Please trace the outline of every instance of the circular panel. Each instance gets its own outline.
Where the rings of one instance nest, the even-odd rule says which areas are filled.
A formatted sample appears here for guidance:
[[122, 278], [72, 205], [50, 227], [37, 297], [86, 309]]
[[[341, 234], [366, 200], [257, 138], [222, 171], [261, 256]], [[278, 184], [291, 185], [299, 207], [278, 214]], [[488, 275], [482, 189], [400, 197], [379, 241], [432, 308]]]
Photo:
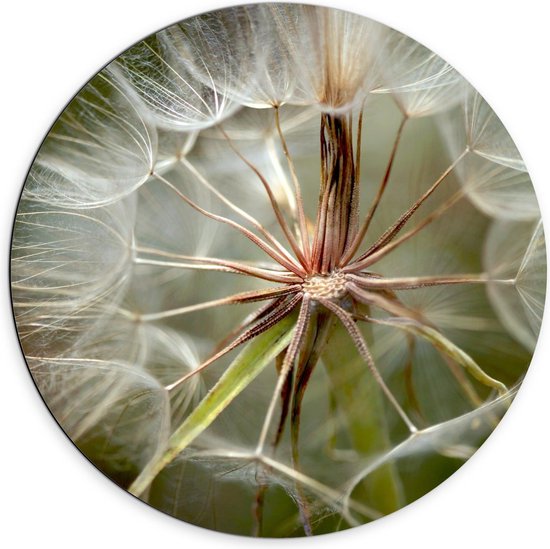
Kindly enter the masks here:
[[349, 12], [296, 4], [257, 4], [206, 13], [164, 29], [128, 49], [90, 80], [65, 109], [43, 142], [24, 185], [14, 227], [11, 266], [13, 304], [20, 341], [33, 378], [54, 417], [82, 452], [115, 483], [167, 514], [210, 529], [244, 535], [287, 537], [328, 533], [367, 523], [404, 507], [445, 480], [477, 450], [508, 408], [528, 367], [539, 332], [544, 305], [546, 277], [544, 236], [536, 197], [522, 158], [496, 114], [460, 74], [430, 50], [393, 29]]

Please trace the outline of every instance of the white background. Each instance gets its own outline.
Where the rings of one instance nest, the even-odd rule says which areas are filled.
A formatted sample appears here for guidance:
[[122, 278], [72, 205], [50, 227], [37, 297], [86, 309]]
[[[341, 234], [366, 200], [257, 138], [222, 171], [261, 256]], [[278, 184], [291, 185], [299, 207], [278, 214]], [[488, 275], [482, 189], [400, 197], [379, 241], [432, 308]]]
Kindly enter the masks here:
[[[97, 70], [132, 43], [165, 26], [194, 13], [225, 5], [219, 1], [201, 1], [199, 8], [180, 0], [94, 0], [84, 1], [52, 0], [44, 2], [9, 2], [1, 21], [0, 109], [1, 173], [0, 255], [2, 259], [0, 291], [1, 352], [0, 397], [1, 438], [0, 463], [0, 539], [5, 547], [27, 547], [34, 543], [60, 548], [147, 547], [250, 547], [282, 543], [275, 540], [258, 541], [212, 533], [169, 518], [131, 498], [98, 473], [70, 444], [47, 412], [32, 383], [21, 356], [12, 322], [8, 292], [7, 269], [10, 231], [18, 195], [31, 160], [46, 131], [72, 95]], [[315, 547], [328, 547], [338, 542], [355, 547], [461, 548], [488, 545], [505, 549], [520, 546], [549, 547], [549, 433], [550, 374], [548, 369], [550, 322], [547, 318], [531, 370], [509, 414], [481, 450], [453, 478], [418, 502], [384, 520], [334, 536], [315, 538]], [[529, 0], [509, 2], [505, 0], [378, 0], [365, 3], [333, 0], [332, 5], [357, 11], [392, 26], [422, 42], [450, 62], [487, 98], [514, 138], [530, 170], [545, 215], [546, 227], [550, 227], [550, 152], [549, 75], [550, 31], [544, 2]], [[312, 540], [291, 540], [285, 544], [309, 544]]]

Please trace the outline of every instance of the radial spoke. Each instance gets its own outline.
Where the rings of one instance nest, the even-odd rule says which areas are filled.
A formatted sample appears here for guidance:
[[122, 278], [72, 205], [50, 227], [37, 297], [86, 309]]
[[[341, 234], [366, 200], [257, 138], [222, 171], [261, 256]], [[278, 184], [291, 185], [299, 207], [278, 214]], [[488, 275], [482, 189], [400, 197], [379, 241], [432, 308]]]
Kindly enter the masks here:
[[255, 322], [265, 317], [285, 301], [287, 300], [287, 296], [281, 296], [265, 304], [255, 311], [248, 315], [220, 341], [216, 345], [212, 353], [216, 353], [225, 347], [244, 330], [251, 326]]
[[280, 120], [279, 108], [275, 106], [275, 122], [277, 130], [290, 172], [294, 187], [295, 196], [297, 207], [299, 228], [302, 246], [305, 258], [306, 264], [310, 266], [311, 253], [306, 219], [300, 185], [295, 168], [281, 127]]
[[306, 268], [307, 263], [303, 254], [277, 202], [273, 192], [267, 180], [255, 165], [249, 160], [239, 151], [221, 125], [218, 126], [230, 146], [235, 153], [256, 175], [262, 184], [267, 194], [280, 227], [285, 235], [292, 249], [303, 267]]
[[417, 428], [400, 405], [386, 384], [377, 368], [364, 338], [354, 321], [352, 316], [338, 305], [329, 300], [322, 298], [318, 298], [318, 301], [325, 307], [335, 314], [348, 332], [360, 355], [366, 363], [375, 380], [385, 395], [404, 422], [411, 433], [417, 432]]
[[294, 193], [292, 188], [293, 186], [289, 181], [280, 158], [276, 143], [275, 135], [265, 135], [266, 150], [276, 178], [281, 191], [284, 196], [284, 201], [280, 205], [293, 221], [293, 229], [296, 237], [299, 237], [299, 228], [297, 223], [298, 217], [297, 210], [297, 206]]
[[238, 259], [240, 260], [233, 260], [218, 258], [207, 256], [201, 256], [181, 254], [167, 251], [157, 248], [141, 246], [138, 245], [133, 248], [134, 251], [142, 253], [177, 259], [206, 262], [222, 262], [232, 261], [239, 264], [256, 268], [263, 269], [267, 271], [294, 277], [294, 275], [282, 268], [279, 264], [266, 261], [250, 260]]
[[214, 270], [244, 274], [258, 278], [275, 282], [290, 283], [298, 283], [303, 280], [289, 272], [287, 275], [284, 271], [278, 271], [260, 268], [238, 262], [216, 258], [202, 257], [165, 252], [148, 248], [136, 248], [136, 251], [166, 257], [191, 261], [191, 263], [164, 261], [156, 260], [137, 256], [134, 260], [135, 263], [140, 264], [156, 265], [186, 269], [207, 270]]
[[280, 288], [270, 288], [259, 290], [244, 292], [218, 299], [159, 312], [139, 315], [128, 311], [126, 314], [140, 321], [152, 321], [181, 315], [218, 306], [259, 301], [265, 300], [296, 292], [301, 289], [301, 285], [292, 285]]
[[197, 263], [197, 264], [163, 260], [158, 260], [137, 257], [132, 261], [138, 265], [163, 266], [161, 267], [195, 270], [214, 271], [241, 274], [241, 271], [220, 265], [210, 264], [205, 264]]
[[393, 315], [397, 316], [417, 319], [421, 316], [419, 312], [407, 308], [401, 302], [384, 297], [380, 292], [370, 292], [361, 288], [354, 283], [349, 283], [345, 286], [352, 296], [361, 303], [368, 305], [373, 305]]
[[309, 323], [310, 313], [310, 297], [307, 293], [302, 296], [302, 302], [297, 322], [295, 327], [293, 336], [287, 350], [278, 378], [276, 386], [267, 411], [258, 442], [256, 450], [256, 455], [261, 455], [263, 451], [275, 409], [283, 387], [293, 365], [300, 348]]
[[388, 184], [391, 174], [397, 150], [403, 131], [404, 126], [409, 117], [405, 116], [402, 120], [397, 132], [396, 136], [387, 166], [384, 175], [381, 180], [376, 194], [360, 229], [356, 235], [351, 245], [342, 258], [340, 266], [346, 265], [357, 251], [363, 240], [366, 234]]
[[[294, 371], [294, 365], [292, 365], [280, 393], [281, 403], [281, 409], [278, 424], [272, 444], [273, 448], [277, 448], [284, 431], [284, 428], [290, 405], [292, 391]], [[286, 350], [283, 350], [277, 357], [275, 363], [277, 374], [280, 375], [286, 354]]]
[[301, 295], [296, 295], [286, 303], [277, 308], [251, 328], [247, 330], [232, 342], [206, 360], [193, 370], [166, 387], [166, 390], [170, 391], [182, 384], [188, 379], [203, 370], [208, 366], [240, 345], [250, 340], [266, 331], [292, 312], [294, 308], [301, 299]]
[[288, 259], [292, 261], [292, 258], [287, 251], [277, 239], [254, 217], [247, 212], [240, 208], [214, 187], [186, 158], [182, 158], [181, 161], [195, 176], [198, 180], [220, 200], [230, 208], [257, 228], [260, 233], [283, 255]]
[[438, 208], [425, 218], [415, 227], [401, 236], [400, 238], [393, 240], [393, 236], [397, 235], [397, 232], [380, 247], [373, 246], [372, 251], [369, 255], [365, 254], [359, 259], [345, 267], [342, 270], [346, 272], [357, 272], [370, 266], [377, 262], [392, 251], [414, 236], [431, 223], [443, 215], [451, 207], [464, 197], [464, 193], [460, 191], [455, 194]]
[[428, 341], [435, 349], [451, 358], [466, 370], [473, 377], [486, 386], [496, 390], [502, 396], [508, 394], [508, 388], [501, 382], [491, 377], [466, 353], [454, 344], [437, 330], [411, 319], [406, 319], [400, 318], [383, 320], [375, 319], [367, 319], [375, 323], [396, 327], [422, 337]]
[[399, 232], [417, 210], [433, 193], [453, 170], [466, 154], [468, 150], [464, 150], [454, 161], [440, 176], [432, 185], [407, 211], [403, 213], [397, 221], [386, 231], [382, 235], [368, 250], [357, 259], [358, 262], [371, 255], [391, 241]]
[[[319, 201], [316, 218], [314, 235], [312, 247], [312, 262], [315, 272], [319, 269], [321, 261], [321, 255], [323, 247], [323, 236], [326, 226], [328, 194], [325, 190], [327, 178], [327, 167], [324, 162], [321, 162], [321, 186], [319, 196]], [[321, 124], [320, 139], [321, 151], [326, 151], [327, 145], [324, 129], [325, 123], [325, 118], [321, 116]]]
[[[505, 394], [508, 390], [505, 385], [486, 374], [469, 355], [457, 347], [434, 327], [421, 320], [416, 312], [410, 311], [402, 305], [386, 298], [377, 293], [364, 291], [352, 284], [348, 284], [347, 288], [354, 297], [366, 305], [373, 305], [399, 318], [391, 320], [372, 319], [366, 316], [360, 319], [375, 323], [391, 325], [427, 339], [437, 349], [465, 368], [472, 376], [485, 385], [497, 390], [501, 394]], [[469, 388], [463, 387], [465, 391], [471, 398], [476, 399]]]
[[[452, 359], [447, 354], [442, 353], [440, 349], [436, 349], [448, 367], [451, 373], [454, 377], [473, 407], [475, 409], [482, 405], [483, 401], [480, 397], [461, 367]], [[406, 334], [409, 353], [409, 357], [404, 370], [406, 388], [411, 406], [415, 411], [421, 421], [425, 420], [420, 407], [413, 384], [412, 372], [413, 368], [413, 361], [412, 357], [416, 343], [415, 335], [409, 330], [404, 330]], [[383, 321], [370, 317], [358, 315], [358, 319], [364, 321], [377, 324], [384, 324], [389, 325], [389, 321]], [[403, 326], [396, 323], [395, 327], [403, 329]]]
[[357, 233], [359, 225], [359, 196], [361, 177], [361, 160], [362, 138], [362, 133], [364, 113], [364, 109], [366, 98], [362, 101], [357, 127], [355, 158], [355, 172], [354, 176], [356, 183], [355, 191], [353, 197], [352, 211], [354, 216], [350, 223], [351, 229], [351, 234], [357, 236]]
[[359, 276], [355, 274], [348, 274], [347, 279], [351, 280], [359, 286], [368, 290], [400, 290], [415, 289], [432, 286], [462, 284], [479, 283], [486, 283], [489, 279], [488, 274], [483, 273], [479, 274], [466, 274], [425, 276], [413, 277], [398, 277], [392, 278], [380, 277]]
[[[303, 352], [298, 364], [294, 392], [292, 398], [291, 425], [291, 448], [293, 468], [297, 471], [301, 471], [299, 451], [299, 442], [301, 411], [302, 401], [311, 376], [318, 362], [327, 342], [328, 335], [332, 326], [331, 318], [329, 318], [325, 315], [318, 315], [315, 325], [315, 332], [312, 343], [304, 353]], [[312, 535], [311, 522], [311, 515], [305, 494], [304, 494], [300, 484], [296, 484], [298, 505], [302, 522], [306, 535]]]
[[194, 209], [206, 216], [217, 221], [224, 223], [236, 229], [260, 248], [277, 262], [286, 268], [299, 276], [306, 274], [302, 267], [289, 260], [274, 249], [267, 243], [246, 228], [230, 219], [217, 215], [202, 208], [190, 199], [175, 186], [159, 174], [155, 173], [154, 176], [170, 188], [181, 198]]

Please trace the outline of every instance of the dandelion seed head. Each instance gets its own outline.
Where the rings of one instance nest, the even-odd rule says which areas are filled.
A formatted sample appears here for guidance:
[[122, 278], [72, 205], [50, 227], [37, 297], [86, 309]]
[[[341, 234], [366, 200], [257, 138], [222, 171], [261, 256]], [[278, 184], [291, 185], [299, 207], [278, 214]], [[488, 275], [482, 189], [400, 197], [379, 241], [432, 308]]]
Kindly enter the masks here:
[[545, 243], [538, 205], [523, 159], [496, 114], [455, 69], [426, 47], [384, 25], [345, 11], [296, 4], [266, 3], [209, 12], [172, 25], [135, 44], [94, 77], [72, 101], [48, 134], [28, 175], [17, 214], [12, 245], [12, 291], [17, 328], [32, 375], [56, 419], [83, 452], [114, 481], [162, 511], [201, 526], [234, 533], [274, 537], [308, 535], [359, 525], [393, 512], [429, 490], [471, 456], [503, 416], [529, 364], [543, 315], [546, 277]]

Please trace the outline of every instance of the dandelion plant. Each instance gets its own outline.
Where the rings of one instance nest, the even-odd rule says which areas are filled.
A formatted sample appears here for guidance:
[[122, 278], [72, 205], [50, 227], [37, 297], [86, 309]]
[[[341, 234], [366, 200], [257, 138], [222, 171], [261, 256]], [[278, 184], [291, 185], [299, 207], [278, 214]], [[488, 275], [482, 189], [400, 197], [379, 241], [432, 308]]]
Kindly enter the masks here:
[[13, 302], [21, 344], [36, 384], [61, 427], [95, 465], [132, 494], [175, 517], [220, 531], [270, 537], [312, 535], [349, 528], [393, 512], [429, 491], [467, 460], [497, 424], [510, 403], [531, 359], [543, 313], [546, 273], [544, 238], [536, 196], [522, 159], [504, 127], [487, 103], [452, 67], [428, 49], [393, 29], [345, 11], [279, 3], [241, 6], [200, 15], [171, 26], [132, 46], [89, 81], [55, 122], [32, 165], [19, 204], [12, 245]]

